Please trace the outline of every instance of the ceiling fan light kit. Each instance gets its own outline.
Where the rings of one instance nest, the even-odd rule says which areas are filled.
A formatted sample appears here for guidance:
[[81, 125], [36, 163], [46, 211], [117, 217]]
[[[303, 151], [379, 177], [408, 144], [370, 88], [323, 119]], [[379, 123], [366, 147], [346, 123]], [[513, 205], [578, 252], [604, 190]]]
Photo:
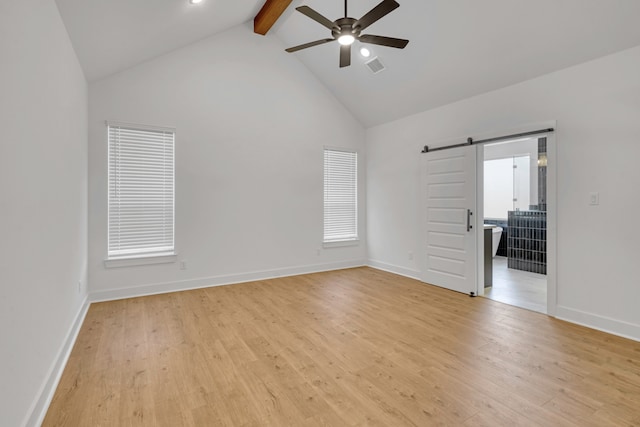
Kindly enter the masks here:
[[400, 6], [395, 0], [384, 0], [371, 10], [359, 19], [349, 18], [347, 12], [347, 0], [345, 0], [345, 17], [332, 21], [328, 19], [308, 6], [301, 6], [296, 8], [296, 10], [324, 26], [331, 31], [332, 38], [322, 39], [286, 49], [287, 52], [291, 53], [311, 47], [335, 41], [337, 40], [340, 45], [340, 67], [348, 67], [351, 63], [351, 45], [357, 40], [361, 42], [402, 49], [408, 44], [409, 40], [366, 34], [361, 34], [362, 31]]
[[355, 39], [352, 35], [347, 34], [345, 35], [341, 35], [338, 39], [339, 44], [343, 45], [350, 45], [354, 43]]

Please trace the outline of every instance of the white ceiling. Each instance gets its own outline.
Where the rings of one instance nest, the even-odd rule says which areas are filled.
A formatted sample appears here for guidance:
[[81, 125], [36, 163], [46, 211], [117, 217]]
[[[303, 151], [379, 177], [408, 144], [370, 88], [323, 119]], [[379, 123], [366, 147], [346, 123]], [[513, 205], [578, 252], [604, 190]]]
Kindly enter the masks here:
[[[370, 45], [387, 68], [379, 74], [373, 74], [363, 65], [364, 61], [357, 52], [352, 52], [352, 66], [341, 70], [338, 66], [339, 48], [335, 42], [293, 53], [368, 127], [503, 87], [640, 44], [640, 0], [397, 0], [401, 6], [363, 32], [409, 39], [411, 43], [403, 50]], [[328, 30], [300, 13], [293, 13], [283, 22], [279, 22], [277, 34], [288, 47], [327, 37]], [[343, 15], [343, 2], [339, 0], [305, 0], [305, 4], [333, 20]], [[350, 0], [349, 15], [357, 19], [377, 4], [380, 0]]]
[[[365, 126], [375, 125], [506, 86], [640, 44], [640, 25], [636, 25], [640, 12], [640, 0], [398, 0], [400, 7], [367, 29], [364, 33], [410, 39], [410, 43], [404, 50], [368, 45], [388, 68], [375, 76], [363, 65], [364, 61], [354, 48], [351, 67], [339, 69], [337, 43], [329, 43], [292, 54], [306, 65]], [[186, 0], [56, 0], [88, 80], [95, 80], [253, 19], [265, 0], [206, 0], [198, 6], [189, 5]], [[288, 47], [327, 37], [329, 30], [294, 10], [295, 5], [306, 4], [332, 20], [343, 16], [343, 0], [295, 0], [272, 31]], [[358, 19], [381, 0], [350, 0], [349, 15]]]
[[186, 0], [56, 0], [59, 9], [87, 79], [93, 81], [157, 56], [171, 51], [253, 19], [264, 3], [264, 0], [205, 0], [202, 4], [192, 5]]

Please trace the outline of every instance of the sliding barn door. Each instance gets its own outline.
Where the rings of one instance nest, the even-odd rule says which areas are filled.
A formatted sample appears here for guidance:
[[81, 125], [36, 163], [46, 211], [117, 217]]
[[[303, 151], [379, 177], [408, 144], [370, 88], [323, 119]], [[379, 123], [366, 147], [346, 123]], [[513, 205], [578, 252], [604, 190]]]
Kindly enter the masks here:
[[476, 147], [470, 146], [436, 151], [422, 154], [423, 230], [423, 281], [427, 283], [467, 294], [477, 292], [477, 273], [476, 240], [478, 233], [476, 229]]

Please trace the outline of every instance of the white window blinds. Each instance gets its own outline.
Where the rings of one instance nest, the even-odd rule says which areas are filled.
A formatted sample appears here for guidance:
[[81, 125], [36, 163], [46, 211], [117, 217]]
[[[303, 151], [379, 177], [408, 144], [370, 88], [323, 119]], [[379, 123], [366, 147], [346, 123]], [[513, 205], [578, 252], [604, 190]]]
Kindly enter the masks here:
[[357, 152], [325, 148], [324, 153], [324, 242], [332, 242], [358, 239], [357, 222]]
[[173, 254], [174, 250], [174, 153], [175, 131], [167, 129], [114, 124], [108, 122], [108, 258], [124, 258]]

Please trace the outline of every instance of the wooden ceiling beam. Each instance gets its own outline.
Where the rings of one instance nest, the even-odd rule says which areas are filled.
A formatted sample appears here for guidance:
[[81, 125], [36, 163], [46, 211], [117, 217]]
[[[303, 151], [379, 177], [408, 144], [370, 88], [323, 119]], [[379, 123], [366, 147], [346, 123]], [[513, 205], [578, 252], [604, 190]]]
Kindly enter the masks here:
[[258, 34], [264, 35], [268, 32], [290, 4], [293, 0], [267, 0], [259, 12], [254, 19], [254, 32]]

